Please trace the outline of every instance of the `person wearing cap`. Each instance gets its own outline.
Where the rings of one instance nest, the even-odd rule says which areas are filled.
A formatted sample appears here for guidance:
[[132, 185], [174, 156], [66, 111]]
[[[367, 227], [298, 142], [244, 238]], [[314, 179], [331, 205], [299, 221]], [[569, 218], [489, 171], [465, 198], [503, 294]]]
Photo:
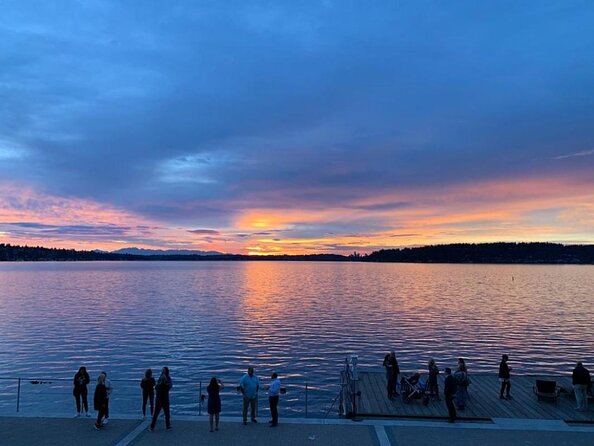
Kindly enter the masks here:
[[[511, 369], [508, 365], [507, 362], [509, 358], [507, 354], [503, 354], [502, 359], [500, 363], [498, 376], [501, 383], [500, 394], [500, 399], [511, 400], [512, 396], [510, 395], [511, 387], [510, 375]], [[504, 391], [506, 395], [504, 397]]]
[[248, 405], [251, 410], [251, 419], [252, 423], [257, 423], [256, 415], [257, 407], [257, 402], [259, 386], [259, 378], [255, 375], [253, 367], [249, 367], [246, 374], [241, 379], [239, 383], [239, 389], [243, 396], [243, 409], [242, 413], [243, 421], [243, 425], [247, 425], [247, 419]]

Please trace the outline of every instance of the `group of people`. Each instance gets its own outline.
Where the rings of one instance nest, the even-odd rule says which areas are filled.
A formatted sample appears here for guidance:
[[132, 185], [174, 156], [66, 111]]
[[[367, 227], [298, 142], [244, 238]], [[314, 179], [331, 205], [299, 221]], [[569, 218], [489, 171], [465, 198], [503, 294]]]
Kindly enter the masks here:
[[[166, 429], [171, 430], [170, 404], [169, 393], [173, 385], [168, 367], [163, 367], [159, 379], [154, 379], [152, 369], [147, 369], [140, 383], [142, 391], [142, 414], [144, 420], [146, 416], [147, 403], [150, 408], [151, 421], [149, 431], [154, 431], [160, 411], [164, 411]], [[259, 378], [255, 375], [253, 367], [249, 367], [239, 382], [237, 389], [243, 395], [243, 424], [247, 425], [247, 417], [249, 408], [252, 423], [257, 423], [257, 405], [260, 382]], [[109, 414], [109, 400], [113, 387], [104, 371], [99, 374], [95, 388], [93, 401], [97, 416], [94, 426], [98, 430], [108, 424]], [[224, 387], [222, 381], [213, 375], [207, 387], [208, 400], [207, 407], [209, 418], [210, 432], [218, 431], [221, 408], [220, 392]], [[88, 390], [87, 386], [90, 382], [90, 377], [84, 365], [75, 375], [73, 382], [74, 386], [73, 393], [76, 403], [77, 417], [82, 416], [83, 410], [86, 417], [90, 417], [88, 410]], [[268, 396], [271, 416], [270, 427], [278, 427], [278, 407], [281, 390], [281, 383], [277, 373], [273, 373], [268, 388]]]
[[[468, 369], [464, 358], [458, 358], [456, 371], [452, 373], [451, 368], [445, 367], [444, 396], [450, 422], [454, 422], [457, 416], [457, 411], [464, 411], [468, 395], [468, 387], [471, 383], [468, 373]], [[587, 410], [588, 402], [588, 390], [592, 385], [589, 371], [583, 366], [582, 362], [578, 362], [572, 373], [572, 383], [577, 405], [575, 410], [582, 411]], [[386, 369], [387, 389], [388, 398], [392, 399], [399, 394], [397, 390], [400, 370], [394, 350], [384, 357], [383, 365]], [[511, 368], [508, 364], [509, 358], [508, 354], [503, 354], [499, 366], [498, 377], [501, 385], [499, 389], [499, 398], [503, 400], [512, 400], [511, 389]], [[430, 358], [427, 365], [428, 370], [427, 391], [429, 398], [439, 401], [438, 377], [439, 371], [433, 358]]]

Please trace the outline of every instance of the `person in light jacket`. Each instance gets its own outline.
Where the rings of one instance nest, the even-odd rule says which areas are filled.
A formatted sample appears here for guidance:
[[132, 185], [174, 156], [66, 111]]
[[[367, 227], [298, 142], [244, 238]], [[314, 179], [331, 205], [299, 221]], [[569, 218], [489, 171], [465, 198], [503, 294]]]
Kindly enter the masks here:
[[269, 401], [271, 416], [270, 427], [276, 427], [278, 424], [278, 407], [280, 395], [281, 387], [281, 382], [279, 378], [277, 372], [271, 374], [271, 380], [268, 391]]
[[243, 396], [243, 409], [242, 413], [243, 419], [243, 425], [247, 425], [247, 419], [248, 405], [251, 410], [251, 419], [252, 423], [257, 423], [256, 415], [257, 407], [257, 402], [259, 387], [259, 378], [255, 375], [253, 367], [249, 367], [246, 374], [241, 379], [239, 383], [239, 389]]

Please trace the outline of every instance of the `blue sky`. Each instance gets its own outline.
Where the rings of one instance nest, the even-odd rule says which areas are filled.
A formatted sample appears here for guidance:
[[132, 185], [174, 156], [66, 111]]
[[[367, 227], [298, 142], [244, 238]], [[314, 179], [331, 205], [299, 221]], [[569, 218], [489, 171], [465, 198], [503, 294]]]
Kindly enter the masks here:
[[594, 4], [588, 1], [494, 2], [397, 1], [381, 2], [152, 2], [35, 2], [3, 0], [0, 7], [0, 241], [88, 248], [126, 246], [180, 247], [256, 253], [368, 251], [382, 247], [465, 241], [532, 240], [591, 243], [594, 230], [594, 32]]

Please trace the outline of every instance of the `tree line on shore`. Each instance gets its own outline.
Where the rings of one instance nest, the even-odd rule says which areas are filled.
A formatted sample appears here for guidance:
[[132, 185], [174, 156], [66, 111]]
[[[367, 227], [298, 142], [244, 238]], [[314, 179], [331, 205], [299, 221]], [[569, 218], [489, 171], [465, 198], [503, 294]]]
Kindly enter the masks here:
[[176, 261], [204, 261], [208, 260], [227, 261], [345, 261], [368, 262], [425, 263], [482, 263], [557, 264], [594, 264], [594, 245], [567, 245], [537, 242], [525, 243], [502, 243], [481, 243], [477, 244], [467, 243], [427, 246], [410, 248], [384, 249], [364, 255], [354, 253], [348, 256], [331, 254], [253, 256], [237, 254], [203, 255], [144, 255], [122, 254], [99, 251], [79, 251], [71, 249], [63, 249], [0, 244], [0, 261]]

